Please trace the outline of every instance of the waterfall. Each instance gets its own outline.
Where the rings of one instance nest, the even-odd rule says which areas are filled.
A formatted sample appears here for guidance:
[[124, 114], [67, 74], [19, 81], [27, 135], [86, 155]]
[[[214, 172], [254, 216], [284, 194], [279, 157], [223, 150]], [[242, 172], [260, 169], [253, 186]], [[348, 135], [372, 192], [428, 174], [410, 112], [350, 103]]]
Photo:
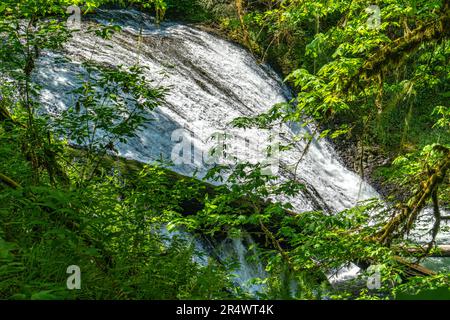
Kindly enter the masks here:
[[[108, 66], [130, 66], [139, 64], [145, 67], [145, 75], [152, 84], [170, 88], [165, 103], [151, 113], [152, 119], [138, 137], [117, 146], [120, 156], [148, 163], [160, 159], [171, 160], [173, 151], [178, 142], [172, 135], [179, 130], [191, 133], [190, 138], [195, 149], [192, 163], [180, 163], [170, 168], [182, 174], [204, 176], [208, 167], [201, 160], [201, 154], [207, 152], [211, 130], [233, 130], [229, 124], [236, 117], [257, 115], [268, 110], [276, 104], [290, 101], [291, 94], [278, 75], [266, 65], [260, 63], [247, 51], [239, 46], [209, 33], [187, 25], [171, 23], [155, 25], [151, 17], [133, 10], [111, 10], [98, 12], [95, 16], [83, 19], [82, 30], [75, 32], [74, 37], [66, 45], [63, 53], [44, 52], [38, 63], [38, 71], [34, 76], [36, 81], [45, 85], [42, 90], [42, 101], [47, 113], [58, 113], [74, 103], [75, 97], [70, 93], [77, 84], [77, 74], [84, 72], [81, 62], [89, 60]], [[305, 142], [299, 142], [290, 150], [282, 153], [277, 174], [280, 179], [296, 178], [306, 183], [311, 191], [290, 200], [298, 212], [324, 208], [332, 213], [351, 207], [363, 200], [378, 197], [377, 193], [356, 174], [346, 169], [328, 141], [314, 140], [301, 162], [296, 177], [293, 170], [305, 147]], [[243, 282], [254, 276], [262, 276], [265, 272], [259, 267], [245, 263], [245, 254], [242, 242], [233, 240], [222, 245], [224, 258], [236, 253], [243, 265], [237, 273]], [[88, 26], [97, 22], [107, 23], [112, 19], [124, 29], [107, 41], [85, 31]], [[295, 135], [312, 129], [295, 124], [280, 127], [282, 141], [288, 141]], [[247, 141], [256, 141], [262, 136], [258, 131], [247, 130], [244, 134]], [[245, 156], [256, 157], [256, 151], [251, 148]]]

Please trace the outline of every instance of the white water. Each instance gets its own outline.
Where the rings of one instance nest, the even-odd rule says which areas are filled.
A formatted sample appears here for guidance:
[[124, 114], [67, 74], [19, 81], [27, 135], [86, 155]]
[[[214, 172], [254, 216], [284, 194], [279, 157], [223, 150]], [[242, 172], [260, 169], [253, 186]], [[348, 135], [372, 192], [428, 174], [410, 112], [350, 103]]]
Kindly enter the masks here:
[[[184, 128], [194, 134], [192, 140], [198, 151], [206, 151], [210, 130], [229, 128], [228, 123], [236, 117], [256, 115], [269, 109], [276, 103], [285, 102], [290, 98], [290, 92], [277, 75], [268, 67], [257, 63], [253, 56], [240, 47], [208, 33], [188, 26], [177, 24], [164, 24], [158, 27], [153, 24], [150, 17], [134, 11], [110, 11], [101, 13], [99, 20], [105, 22], [112, 18], [124, 27], [123, 32], [115, 34], [111, 40], [103, 40], [86, 32], [87, 23], [83, 23], [83, 28], [65, 48], [65, 56], [70, 57], [70, 62], [60, 61], [60, 55], [46, 52], [39, 62], [39, 71], [36, 75], [36, 80], [44, 84], [42, 98], [48, 113], [58, 113], [74, 103], [75, 98], [68, 93], [77, 86], [77, 74], [84, 71], [79, 63], [88, 59], [112, 66], [122, 65], [131, 66], [137, 63], [148, 68], [144, 75], [156, 85], [170, 87], [165, 104], [152, 113], [154, 120], [140, 133], [138, 138], [117, 146], [121, 156], [145, 162], [152, 162], [162, 157], [169, 161], [175, 144], [171, 137], [174, 130]], [[305, 194], [290, 200], [298, 212], [322, 208], [335, 212], [354, 206], [358, 201], [378, 197], [377, 193], [356, 174], [346, 169], [328, 142], [315, 140], [299, 167], [297, 178], [308, 185], [313, 194]], [[236, 256], [243, 266], [236, 272], [242, 283], [256, 276], [264, 276], [264, 272], [259, 265], [246, 263], [246, 253], [241, 241], [233, 240], [222, 245], [221, 258]], [[301, 142], [291, 150], [282, 154], [279, 178], [284, 179], [293, 178], [292, 167], [302, 154], [305, 144]], [[200, 162], [178, 165], [171, 169], [183, 174], [192, 175], [196, 170], [201, 178], [208, 168]], [[290, 128], [282, 127], [286, 141], [296, 134], [308, 130], [295, 125]], [[260, 138], [256, 132], [248, 131], [251, 140]], [[141, 27], [143, 42], [137, 41]]]
[[[165, 104], [157, 109], [152, 115], [154, 119], [138, 137], [125, 145], [119, 145], [120, 155], [145, 162], [153, 161], [162, 157], [169, 161], [176, 142], [170, 140], [174, 130], [184, 128], [194, 133], [193, 142], [197, 150], [205, 151], [211, 128], [218, 130], [229, 127], [228, 123], [236, 117], [256, 115], [269, 109], [278, 102], [286, 102], [291, 94], [277, 75], [268, 67], [260, 64], [244, 49], [203, 31], [179, 24], [164, 24], [158, 27], [151, 22], [151, 18], [138, 12], [117, 10], [103, 13], [101, 22], [114, 18], [124, 27], [123, 32], [117, 34], [110, 40], [103, 40], [84, 31], [78, 32], [65, 49], [72, 62], [55, 61], [59, 56], [48, 52], [40, 62], [40, 71], [36, 77], [38, 81], [44, 83], [43, 100], [49, 112], [57, 112], [74, 103], [75, 97], [67, 94], [77, 85], [76, 75], [83, 70], [78, 63], [90, 59], [110, 66], [139, 64], [148, 68], [145, 74], [154, 84], [170, 88]], [[356, 174], [346, 169], [339, 161], [332, 147], [325, 140], [313, 143], [300, 165], [297, 178], [308, 183], [322, 199], [314, 199], [336, 212], [352, 206], [359, 201], [378, 196], [376, 192]], [[299, 143], [293, 150], [282, 154], [281, 176], [292, 177], [288, 168], [296, 164], [304, 149], [304, 143]], [[177, 165], [173, 168], [176, 172], [191, 175], [198, 169], [200, 178], [207, 172], [203, 163]], [[314, 209], [310, 198], [297, 199], [296, 209], [301, 211]], [[295, 131], [283, 126], [282, 131], [287, 135], [286, 140]], [[138, 44], [139, 27], [143, 27], [143, 42]], [[309, 129], [297, 128], [296, 133]], [[251, 138], [258, 139], [256, 130]]]

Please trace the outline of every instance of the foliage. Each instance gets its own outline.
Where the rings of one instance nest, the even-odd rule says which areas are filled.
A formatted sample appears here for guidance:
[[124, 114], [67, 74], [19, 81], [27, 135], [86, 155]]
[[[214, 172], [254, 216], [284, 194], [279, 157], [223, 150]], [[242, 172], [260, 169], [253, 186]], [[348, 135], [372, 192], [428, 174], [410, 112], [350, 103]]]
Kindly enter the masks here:
[[[438, 22], [448, 19], [448, 1], [379, 1], [382, 17], [381, 24], [375, 28], [366, 22], [370, 18], [366, 1], [335, 0], [321, 1], [262, 1], [245, 6], [237, 0], [236, 11], [227, 16], [232, 1], [138, 0], [133, 1], [81, 0], [4, 0], [0, 6], [0, 156], [0, 298], [11, 299], [217, 299], [251, 297], [235, 284], [233, 274], [239, 263], [219, 260], [197, 244], [251, 236], [254, 241], [248, 250], [255, 255], [247, 258], [263, 266], [268, 277], [252, 281], [263, 286], [258, 298], [307, 299], [375, 299], [398, 298], [403, 294], [448, 286], [448, 274], [408, 279], [405, 267], [393, 257], [399, 252], [374, 238], [391, 214], [379, 201], [367, 202], [333, 216], [322, 211], [295, 212], [287, 200], [306, 190], [307, 186], [293, 181], [279, 182], [273, 177], [261, 174], [263, 167], [249, 164], [213, 168], [206, 178], [226, 183], [218, 187], [169, 173], [160, 166], [140, 166], [138, 170], [125, 170], [116, 157], [116, 147], [136, 136], [150, 120], [145, 114], [161, 104], [166, 90], [152, 85], [143, 75], [141, 66], [110, 68], [85, 61], [76, 94], [76, 103], [56, 118], [40, 116], [39, 111], [40, 87], [33, 82], [35, 63], [44, 50], [58, 51], [72, 35], [65, 23], [67, 5], [80, 5], [86, 14], [103, 5], [133, 6], [155, 12], [157, 22], [161, 22], [169, 9], [169, 16], [194, 21], [218, 20], [221, 26], [263, 60], [268, 60], [280, 68], [296, 91], [296, 98], [254, 118], [238, 118], [233, 123], [238, 127], [269, 128], [275, 122], [319, 123], [313, 135], [333, 138], [353, 134], [369, 142], [389, 146], [393, 139], [400, 137], [397, 160], [393, 164], [390, 174], [394, 183], [415, 191], [448, 156], [449, 119], [448, 102], [448, 34]], [[363, 273], [350, 288], [335, 289], [329, 285], [326, 275], [350, 263], [357, 263], [365, 269], [370, 265], [378, 265], [384, 282], [378, 291], [363, 289], [369, 272]], [[66, 267], [73, 264], [80, 265], [83, 273], [82, 290], [68, 291], [65, 286]], [[448, 201], [448, 179], [444, 180], [433, 192], [443, 202]], [[407, 147], [414, 137], [404, 137], [416, 130], [420, 134], [425, 130], [434, 130], [426, 138], [416, 141], [411, 151]], [[107, 27], [94, 31], [97, 36], [106, 38], [121, 28]], [[314, 139], [311, 135], [294, 139]]]
[[159, 104], [165, 92], [164, 88], [150, 88], [142, 72], [141, 67], [137, 66], [131, 67], [128, 71], [122, 68], [116, 69], [95, 66], [87, 62], [85, 66], [88, 74], [81, 76], [80, 86], [73, 92], [77, 98], [75, 105], [62, 112], [54, 121], [50, 121], [54, 131], [58, 136], [67, 137], [68, 143], [74, 143], [87, 149], [85, 161], [85, 166], [79, 175], [81, 180], [92, 178], [95, 170], [106, 153], [116, 153], [116, 144], [121, 143], [126, 143], [130, 137], [136, 137], [138, 133], [149, 121], [146, 111], [151, 111]]
[[[189, 298], [194, 299], [227, 298], [233, 291], [227, 269], [210, 259], [204, 266], [196, 263], [192, 257], [205, 255], [196, 248], [194, 239], [181, 235], [166, 236], [160, 231], [173, 216], [179, 216], [176, 212], [177, 204], [168, 180], [157, 167], [148, 167], [132, 179], [139, 184], [133, 189], [124, 189], [124, 177], [116, 174], [81, 188], [69, 190], [58, 190], [44, 186], [28, 187], [17, 190], [3, 190], [0, 194], [0, 214], [2, 227], [0, 233], [0, 297], [11, 299], [175, 299]], [[69, 291], [66, 287], [66, 267], [74, 264], [80, 266], [82, 273], [82, 290]]]
[[[43, 2], [22, 1], [6, 9], [6, 14], [1, 17], [2, 34], [8, 46], [1, 48], [2, 69], [5, 82], [1, 86], [2, 125], [0, 129], [1, 170], [18, 182], [16, 188], [0, 185], [0, 260], [0, 297], [11, 299], [140, 299], [223, 298], [240, 295], [231, 284], [230, 271], [215, 261], [201, 258], [204, 252], [199, 252], [195, 245], [196, 240], [181, 233], [164, 235], [165, 224], [178, 214], [180, 198], [189, 197], [184, 185], [179, 186], [183, 196], [177, 195], [168, 176], [156, 167], [146, 168], [131, 178], [131, 182], [120, 172], [103, 169], [106, 154], [114, 151], [114, 143], [126, 141], [140, 130], [146, 120], [141, 111], [154, 109], [160, 102], [165, 89], [150, 87], [143, 77], [140, 66], [118, 70], [103, 68], [87, 63], [88, 75], [82, 73], [77, 103], [56, 121], [39, 115], [39, 87], [33, 83], [31, 73], [41, 50], [58, 50], [71, 34], [62, 21], [42, 19], [38, 16], [60, 12], [62, 2], [48, 2], [47, 11], [41, 12], [39, 7]], [[69, 291], [65, 286], [66, 268], [74, 263], [83, 269], [83, 291]], [[87, 145], [87, 156], [79, 161], [71, 156], [71, 148], [53, 136]], [[108, 36], [111, 32], [97, 32], [98, 36]], [[99, 3], [85, 2], [88, 7]], [[132, 182], [133, 188], [124, 188]], [[29, 19], [28, 25], [23, 23], [24, 19]], [[202, 265], [194, 259], [205, 261]]]

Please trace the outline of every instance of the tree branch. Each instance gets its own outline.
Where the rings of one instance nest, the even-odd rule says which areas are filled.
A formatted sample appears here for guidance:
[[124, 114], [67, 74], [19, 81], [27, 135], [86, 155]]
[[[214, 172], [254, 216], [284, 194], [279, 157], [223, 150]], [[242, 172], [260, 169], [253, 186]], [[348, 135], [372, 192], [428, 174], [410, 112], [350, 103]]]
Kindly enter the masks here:
[[0, 181], [7, 185], [8, 186], [14, 189], [20, 188], [20, 185], [16, 182], [10, 178], [5, 175], [4, 176], [1, 172], [0, 174]]
[[376, 237], [381, 242], [389, 245], [394, 237], [398, 236], [397, 233], [401, 226], [404, 226], [407, 233], [410, 230], [417, 217], [426, 204], [429, 199], [432, 198], [434, 193], [445, 178], [447, 172], [450, 167], [450, 149], [445, 148], [444, 158], [432, 171], [432, 173], [426, 181], [422, 182], [419, 190], [409, 202], [407, 205], [401, 205], [400, 213], [395, 216], [377, 233]]
[[409, 54], [415, 51], [424, 43], [438, 42], [450, 38], [450, 15], [449, 0], [446, 0], [442, 9], [439, 19], [434, 20], [415, 29], [378, 50], [370, 57], [366, 60], [359, 72], [349, 79], [344, 87], [346, 92], [362, 78], [369, 79], [377, 76], [383, 73], [386, 68], [392, 68], [392, 64], [398, 65]]

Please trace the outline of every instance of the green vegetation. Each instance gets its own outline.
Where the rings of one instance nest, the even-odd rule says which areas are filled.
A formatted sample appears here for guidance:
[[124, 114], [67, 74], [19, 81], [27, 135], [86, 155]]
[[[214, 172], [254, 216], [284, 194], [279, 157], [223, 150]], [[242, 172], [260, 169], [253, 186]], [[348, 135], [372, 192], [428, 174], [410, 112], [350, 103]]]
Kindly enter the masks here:
[[[267, 278], [253, 280], [266, 286], [259, 298], [306, 299], [375, 299], [404, 298], [419, 294], [429, 297], [450, 285], [447, 273], [417, 272], [417, 262], [428, 256], [439, 254], [434, 241], [441, 229], [449, 202], [450, 130], [449, 87], [450, 81], [449, 0], [381, 0], [381, 25], [371, 25], [366, 1], [335, 0], [321, 1], [196, 1], [178, 0], [128, 1], [4, 0], [0, 5], [0, 259], [0, 299], [236, 299], [251, 297], [232, 282], [236, 261], [219, 261], [196, 246], [197, 240], [206, 239], [213, 241], [250, 235], [255, 239], [254, 251], [265, 266]], [[112, 69], [85, 62], [88, 75], [78, 86], [76, 103], [58, 117], [38, 114], [40, 89], [31, 76], [42, 50], [58, 50], [72, 35], [65, 25], [66, 6], [79, 4], [86, 13], [102, 5], [131, 6], [154, 13], [159, 22], [165, 17], [210, 24], [246, 46], [262, 61], [266, 60], [281, 71], [295, 91], [297, 98], [257, 117], [235, 119], [235, 126], [267, 128], [276, 122], [301, 121], [319, 123], [316, 137], [358, 141], [362, 148], [377, 146], [384, 155], [397, 158], [389, 166], [377, 170], [378, 175], [404, 192], [401, 199], [394, 193], [392, 206], [384, 207], [377, 201], [370, 201], [332, 216], [322, 211], [292, 212], [292, 205], [261, 200], [274, 195], [294, 196], [307, 186], [290, 181], [273, 185], [273, 177], [262, 175], [260, 166], [243, 164], [233, 168], [217, 167], [210, 171], [208, 178], [221, 180], [224, 172], [230, 173], [227, 186], [214, 187], [204, 182], [174, 174], [161, 166], [149, 166], [116, 158], [115, 145], [137, 135], [147, 120], [144, 111], [152, 110], [163, 102], [167, 90], [146, 81], [140, 66]], [[377, 265], [383, 281], [380, 289], [370, 290], [363, 286], [335, 289], [330, 287], [324, 273], [351, 262], [364, 266]], [[425, 205], [433, 208], [435, 223], [429, 228], [434, 240], [429, 245], [413, 252], [407, 236]], [[66, 287], [66, 268], [70, 265], [82, 265], [82, 290], [69, 291]], [[118, 27], [99, 27], [95, 35], [106, 39], [121, 31]], [[69, 141], [75, 141], [82, 149], [75, 148]]]
[[[286, 121], [295, 121], [308, 116], [319, 122], [324, 130], [321, 135], [335, 138], [338, 144], [347, 140], [359, 145], [355, 158], [366, 149], [376, 149], [379, 157], [389, 159], [409, 155], [418, 159], [434, 142], [448, 147], [450, 136], [448, 123], [449, 103], [449, 60], [450, 54], [447, 25], [449, 21], [448, 1], [377, 1], [376, 5], [380, 8], [380, 25], [374, 28], [371, 23], [374, 12], [367, 9], [371, 3], [364, 1], [305, 1], [290, 0], [281, 2], [269, 1], [255, 2], [235, 1], [237, 9], [234, 16], [218, 17], [221, 27], [234, 39], [245, 45], [261, 59], [269, 62], [280, 70], [286, 77], [287, 82], [298, 92], [294, 110], [275, 109], [265, 117], [275, 122], [280, 118]], [[394, 166], [375, 172], [387, 183], [384, 173], [392, 172], [392, 176], [398, 177], [404, 175]], [[400, 194], [410, 189], [401, 187]], [[440, 195], [448, 194], [447, 188]], [[363, 164], [357, 164], [360, 172]], [[268, 123], [259, 117], [260, 122]]]

